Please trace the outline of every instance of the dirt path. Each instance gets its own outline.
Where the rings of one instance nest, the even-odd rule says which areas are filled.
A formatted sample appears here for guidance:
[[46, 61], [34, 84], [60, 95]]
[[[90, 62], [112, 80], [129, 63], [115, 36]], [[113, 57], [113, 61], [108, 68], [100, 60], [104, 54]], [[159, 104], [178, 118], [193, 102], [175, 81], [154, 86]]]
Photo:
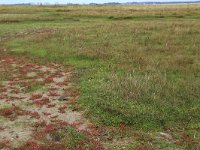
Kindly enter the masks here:
[[[74, 90], [74, 84], [71, 82], [73, 67], [66, 68], [60, 65], [56, 64], [40, 65], [26, 62], [17, 57], [7, 55], [6, 57], [0, 58], [0, 124], [0, 149], [4, 147], [13, 149], [14, 148], [25, 149], [28, 147], [32, 149], [45, 149], [45, 146], [53, 145], [49, 147], [62, 146], [59, 142], [52, 138], [52, 133], [57, 132], [64, 127], [67, 126], [73, 127], [76, 131], [92, 136], [94, 143], [98, 141], [97, 137], [98, 133], [84, 116], [82, 112], [78, 112], [68, 107], [72, 104], [75, 103], [80, 94]], [[97, 143], [96, 145], [100, 150], [101, 148]]]

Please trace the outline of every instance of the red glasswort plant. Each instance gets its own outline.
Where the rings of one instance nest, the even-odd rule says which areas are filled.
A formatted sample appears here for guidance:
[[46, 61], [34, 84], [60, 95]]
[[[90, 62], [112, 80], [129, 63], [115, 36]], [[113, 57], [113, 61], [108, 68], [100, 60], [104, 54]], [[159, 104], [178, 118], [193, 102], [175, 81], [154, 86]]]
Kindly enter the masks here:
[[18, 117], [16, 116], [21, 116], [26, 114], [25, 111], [14, 105], [9, 108], [6, 108], [0, 111], [0, 115], [4, 116], [5, 117], [11, 119], [9, 120], [14, 120]]
[[47, 108], [51, 108], [56, 106], [56, 104], [49, 104], [48, 103]]
[[39, 119], [40, 117], [39, 113], [35, 111], [31, 112], [32, 111], [27, 111], [27, 114], [31, 116], [32, 118], [36, 118]]
[[0, 141], [0, 149], [6, 149], [4, 148], [8, 149], [11, 149], [11, 145], [9, 141]]
[[33, 93], [30, 99], [31, 100], [35, 100], [41, 98], [42, 98], [42, 94], [38, 93]]
[[51, 113], [43, 112], [44, 115], [47, 116], [51, 115]]
[[50, 102], [49, 98], [45, 98], [47, 97], [43, 98], [39, 100], [34, 101], [34, 104], [41, 106], [46, 105], [49, 103], [50, 103]]
[[43, 144], [39, 144], [35, 142], [28, 140], [30, 141], [28, 141], [18, 149], [22, 150], [46, 150], [46, 146]]
[[33, 136], [34, 138], [38, 140], [39, 139], [40, 140], [45, 138], [46, 136], [46, 134], [41, 132], [42, 133], [37, 133], [34, 135]]

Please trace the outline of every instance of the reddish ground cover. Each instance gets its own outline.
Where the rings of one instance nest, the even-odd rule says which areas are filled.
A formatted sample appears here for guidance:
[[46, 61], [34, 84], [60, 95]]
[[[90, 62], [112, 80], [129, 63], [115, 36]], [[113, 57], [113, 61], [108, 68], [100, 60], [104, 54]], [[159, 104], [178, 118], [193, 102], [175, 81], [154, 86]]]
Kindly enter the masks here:
[[[89, 126], [89, 122], [83, 117], [82, 113], [70, 110], [67, 106], [75, 103], [80, 94], [72, 89], [72, 84], [70, 80], [72, 76], [73, 67], [66, 68], [63, 66], [56, 64], [40, 65], [27, 62], [22, 59], [18, 59], [12, 56], [7, 55], [7, 56], [0, 59], [0, 71], [3, 76], [3, 80], [0, 83], [0, 121], [2, 122], [0, 125], [0, 148], [11, 148], [35, 150], [42, 150], [47, 148], [54, 149], [67, 149], [66, 145], [64, 145], [48, 137], [52, 134], [59, 131], [65, 127], [69, 126], [73, 128], [78, 132], [83, 133], [91, 137], [87, 143], [92, 143], [92, 147], [95, 149], [102, 149], [102, 146], [97, 139], [98, 133], [97, 129], [93, 129]], [[80, 147], [80, 142], [78, 149], [85, 149], [83, 143], [83, 147]]]

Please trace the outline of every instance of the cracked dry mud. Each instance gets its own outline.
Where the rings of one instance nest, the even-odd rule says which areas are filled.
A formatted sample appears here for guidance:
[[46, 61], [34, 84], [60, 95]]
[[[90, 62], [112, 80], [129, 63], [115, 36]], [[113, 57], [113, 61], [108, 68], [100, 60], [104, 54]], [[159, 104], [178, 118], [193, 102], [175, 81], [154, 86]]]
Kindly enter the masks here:
[[56, 64], [40, 65], [26, 62], [13, 57], [0, 58], [0, 71], [1, 75], [0, 86], [0, 146], [3, 145], [10, 148], [19, 148], [27, 142], [46, 144], [41, 139], [46, 138], [48, 142], [53, 142], [49, 132], [58, 130], [66, 125], [74, 128], [79, 132], [90, 134], [95, 133], [94, 129], [92, 129], [91, 125], [87, 119], [83, 117], [82, 112], [77, 112], [68, 108], [69, 104], [75, 102], [79, 96], [79, 93], [73, 90], [74, 85], [70, 80], [72, 76], [73, 67], [66, 68], [60, 65]]

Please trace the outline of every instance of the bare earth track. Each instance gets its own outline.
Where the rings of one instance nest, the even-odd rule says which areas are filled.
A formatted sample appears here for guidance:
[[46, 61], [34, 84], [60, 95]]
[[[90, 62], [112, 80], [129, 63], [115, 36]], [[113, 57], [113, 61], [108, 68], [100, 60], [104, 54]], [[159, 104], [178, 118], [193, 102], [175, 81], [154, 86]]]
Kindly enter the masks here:
[[73, 67], [66, 68], [63, 66], [56, 64], [41, 65], [37, 64], [29, 63], [16, 57], [8, 55], [3, 56], [5, 57], [0, 57], [0, 72], [1, 72], [0, 89], [0, 149], [4, 147], [22, 149], [45, 149], [47, 145], [51, 149], [55, 149], [63, 148], [61, 144], [52, 137], [51, 138], [52, 133], [57, 132], [64, 127], [69, 126], [74, 128], [78, 132], [86, 134], [92, 137], [93, 144], [95, 148], [101, 149], [101, 144], [98, 144], [97, 132], [88, 121], [88, 120], [84, 118], [82, 113], [69, 108], [69, 105], [76, 102], [77, 98], [79, 97], [79, 93], [75, 91], [73, 83], [71, 82]]

